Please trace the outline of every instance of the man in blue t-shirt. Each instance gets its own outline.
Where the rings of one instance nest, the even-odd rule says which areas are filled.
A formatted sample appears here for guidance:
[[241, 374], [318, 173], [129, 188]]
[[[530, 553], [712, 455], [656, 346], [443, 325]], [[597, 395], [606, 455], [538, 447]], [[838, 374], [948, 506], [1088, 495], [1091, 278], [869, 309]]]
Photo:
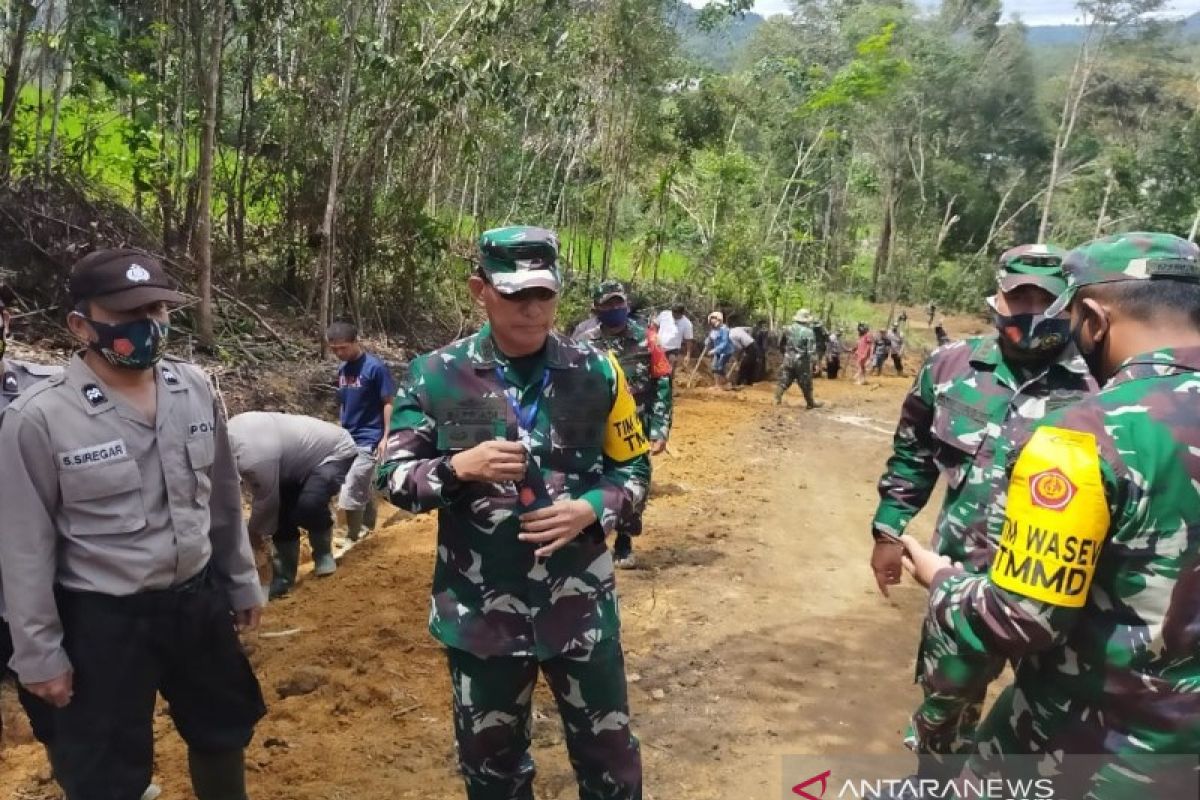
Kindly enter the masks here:
[[390, 371], [384, 362], [364, 349], [358, 341], [358, 330], [352, 323], [335, 322], [328, 329], [327, 338], [331, 351], [343, 362], [338, 373], [338, 396], [341, 424], [350, 433], [359, 449], [359, 454], [346, 477], [339, 499], [339, 506], [346, 514], [348, 539], [355, 542], [363, 535], [364, 527], [373, 529], [375, 508], [372, 496], [372, 485], [376, 464], [380, 457], [388, 434], [396, 388]]

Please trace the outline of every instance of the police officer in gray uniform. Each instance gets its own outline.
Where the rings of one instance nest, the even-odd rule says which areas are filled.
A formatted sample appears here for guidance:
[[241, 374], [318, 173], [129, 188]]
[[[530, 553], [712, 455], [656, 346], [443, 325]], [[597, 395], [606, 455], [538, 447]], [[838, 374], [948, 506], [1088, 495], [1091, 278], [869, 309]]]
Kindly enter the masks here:
[[[9, 334], [12, 319], [10, 307], [14, 304], [15, 296], [9, 287], [0, 284], [0, 423], [2, 423], [4, 411], [20, 394], [42, 380], [61, 372], [61, 368], [43, 366], [7, 358], [6, 353]], [[2, 591], [0, 591], [0, 681], [9, 673], [7, 665], [12, 656], [12, 644], [5, 616]], [[49, 731], [35, 727], [34, 734], [43, 743], [48, 742]], [[29, 705], [31, 696], [22, 691], [19, 695], [23, 705]], [[2, 738], [2, 719], [0, 719], [0, 738]]]
[[0, 530], [0, 565], [15, 653], [11, 663], [24, 687], [39, 699], [29, 710], [53, 729], [50, 751], [57, 778], [69, 800], [137, 800], [150, 782], [153, 759], [153, 716], [156, 696], [160, 691], [187, 746], [193, 787], [198, 800], [245, 800], [243, 752], [265, 710], [260, 689], [236, 632], [256, 627], [264, 601], [242, 515], [238, 478], [219, 405], [204, 373], [190, 364], [164, 358], [169, 304], [183, 300], [153, 257], [131, 250], [104, 250], [85, 257], [72, 269], [69, 329], [85, 346], [61, 374], [33, 387], [10, 405], [0, 426], [0, 500], [5, 524]]
[[310, 416], [256, 411], [237, 415], [229, 421], [228, 432], [236, 464], [244, 485], [250, 489], [252, 500], [251, 516], [248, 525], [251, 539], [258, 543], [270, 536], [273, 545], [272, 564], [273, 572], [269, 595], [272, 600], [287, 594], [295, 583], [300, 551], [300, 529], [307, 530], [312, 548], [315, 576], [322, 577], [332, 575], [336, 569], [331, 544], [334, 521], [330, 508], [330, 498], [337, 495], [360, 452], [350, 432], [337, 425]]

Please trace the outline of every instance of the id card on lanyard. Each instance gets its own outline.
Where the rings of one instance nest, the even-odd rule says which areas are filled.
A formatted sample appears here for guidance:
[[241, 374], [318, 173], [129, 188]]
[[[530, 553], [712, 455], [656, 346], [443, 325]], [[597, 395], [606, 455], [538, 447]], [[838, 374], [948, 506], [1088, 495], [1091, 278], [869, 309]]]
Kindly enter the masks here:
[[496, 373], [501, 383], [505, 386], [504, 395], [516, 418], [518, 431], [518, 440], [526, 449], [526, 476], [516, 484], [518, 495], [518, 512], [523, 513], [546, 507], [552, 503], [539, 467], [532, 456], [532, 432], [535, 425], [541, 402], [550, 381], [550, 369], [545, 367], [536, 397], [528, 407], [522, 407], [520, 388], [507, 384], [502, 367], [496, 366]]

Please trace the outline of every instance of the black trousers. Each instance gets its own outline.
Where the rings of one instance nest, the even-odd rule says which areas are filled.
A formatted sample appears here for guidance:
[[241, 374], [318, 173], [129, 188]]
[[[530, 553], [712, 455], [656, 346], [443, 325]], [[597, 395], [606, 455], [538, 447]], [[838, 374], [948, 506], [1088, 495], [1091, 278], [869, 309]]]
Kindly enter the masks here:
[[[10, 676], [17, 689], [18, 699], [30, 720], [33, 733], [36, 739], [44, 745], [49, 746], [52, 733], [50, 721], [37, 718], [30, 710], [33, 705], [39, 702], [36, 697], [20, 686], [19, 682], [15, 674], [10, 671], [7, 665], [13, 654], [13, 649], [9, 627], [4, 619], [0, 617], [0, 683]], [[2, 716], [0, 718], [0, 741], [3, 737]]]
[[311, 533], [322, 534], [332, 530], [334, 521], [330, 506], [330, 499], [338, 494], [355, 457], [319, 465], [301, 482], [287, 482], [280, 485], [280, 513], [276, 535], [272, 538], [276, 541], [285, 542], [299, 540], [301, 528]]
[[266, 713], [260, 687], [235, 631], [232, 611], [225, 592], [214, 586], [206, 571], [179, 588], [124, 597], [60, 590], [56, 593], [64, 634], [64, 645], [74, 671], [73, 699], [61, 710], [34, 698], [29, 711], [37, 726], [49, 725], [54, 733], [49, 748], [56, 775], [69, 800], [138, 800], [151, 780], [154, 756], [153, 719], [156, 695], [162, 693], [179, 734], [192, 750], [215, 753], [241, 749], [249, 744], [257, 721]]

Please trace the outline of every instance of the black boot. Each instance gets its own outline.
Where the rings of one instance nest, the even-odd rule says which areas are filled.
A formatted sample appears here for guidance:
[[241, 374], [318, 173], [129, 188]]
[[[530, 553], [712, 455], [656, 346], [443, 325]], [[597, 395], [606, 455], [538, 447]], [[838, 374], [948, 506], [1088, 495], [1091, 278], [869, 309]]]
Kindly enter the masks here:
[[245, 785], [244, 749], [216, 752], [205, 752], [189, 748], [189, 768], [194, 794], [198, 800], [248, 800]]
[[286, 595], [294, 587], [298, 568], [300, 549], [299, 539], [291, 541], [274, 541], [272, 557], [272, 578], [269, 590], [269, 598], [273, 600]]

